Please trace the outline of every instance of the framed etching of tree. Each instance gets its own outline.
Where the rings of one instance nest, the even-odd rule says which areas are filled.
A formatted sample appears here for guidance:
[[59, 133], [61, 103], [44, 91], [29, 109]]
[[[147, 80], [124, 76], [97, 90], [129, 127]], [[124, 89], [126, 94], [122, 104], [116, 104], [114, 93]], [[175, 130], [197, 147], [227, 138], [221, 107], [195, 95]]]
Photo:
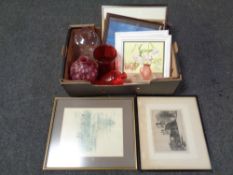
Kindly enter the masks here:
[[141, 169], [144, 170], [159, 170], [165, 169], [169, 170], [173, 169], [188, 170], [207, 170], [211, 169], [211, 165], [202, 126], [196, 97], [138, 97], [138, 108], [140, 144], [140, 149]]
[[134, 102], [133, 98], [56, 98], [50, 128], [43, 169], [48, 170], [53, 169], [57, 170], [62, 169], [66, 170], [73, 169], [135, 169], [137, 168], [134, 122]]

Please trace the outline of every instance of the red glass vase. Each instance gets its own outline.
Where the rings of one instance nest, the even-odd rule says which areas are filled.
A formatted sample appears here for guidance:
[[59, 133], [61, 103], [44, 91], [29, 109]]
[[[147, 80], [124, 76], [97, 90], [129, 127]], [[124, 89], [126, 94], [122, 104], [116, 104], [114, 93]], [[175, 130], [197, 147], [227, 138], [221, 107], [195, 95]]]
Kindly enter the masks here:
[[85, 56], [80, 56], [77, 60], [73, 62], [70, 68], [70, 78], [73, 80], [83, 80], [92, 82], [95, 81], [98, 73], [98, 65], [95, 60], [89, 58]]
[[104, 45], [106, 44], [98, 46], [94, 51], [94, 55], [93, 53], [95, 59], [97, 60], [99, 68], [98, 69], [98, 76], [97, 78], [99, 79], [104, 75], [113, 70], [115, 70], [115, 59], [117, 55], [117, 50], [116, 52], [115, 48], [110, 45]]

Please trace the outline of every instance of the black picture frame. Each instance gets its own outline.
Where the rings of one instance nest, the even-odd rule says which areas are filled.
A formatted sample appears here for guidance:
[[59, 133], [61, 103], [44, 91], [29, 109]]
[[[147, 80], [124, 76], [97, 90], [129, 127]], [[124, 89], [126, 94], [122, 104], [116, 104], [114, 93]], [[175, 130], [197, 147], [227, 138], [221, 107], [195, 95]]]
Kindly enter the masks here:
[[[205, 135], [204, 128], [197, 96], [138, 96], [137, 99], [138, 119], [139, 151], [138, 156], [140, 160], [140, 164], [139, 166], [142, 171], [151, 171], [155, 170], [160, 171], [175, 171], [181, 170], [190, 171], [211, 171], [212, 167], [208, 147], [208, 143]], [[159, 145], [152, 143], [157, 139], [152, 139], [153, 142], [148, 142], [148, 138], [152, 138], [149, 135], [164, 135], [159, 132], [151, 132], [153, 123], [145, 122], [150, 118], [157, 118], [157, 116], [153, 116], [153, 110], [158, 111], [156, 112], [173, 111], [171, 112], [178, 111], [182, 112], [176, 117], [181, 117], [179, 123], [176, 118], [177, 123], [178, 123], [179, 136], [186, 135], [184, 138], [186, 144], [185, 147], [187, 148], [184, 153], [180, 148], [175, 151], [160, 151], [161, 147], [161, 143], [165, 141], [160, 139]], [[180, 125], [183, 125], [183, 130], [179, 128]], [[170, 130], [169, 135], [173, 137], [173, 136]], [[160, 120], [155, 120], [156, 124]], [[170, 140], [171, 142], [176, 140]], [[169, 147], [163, 147], [166, 149]], [[151, 148], [155, 150], [153, 152]]]

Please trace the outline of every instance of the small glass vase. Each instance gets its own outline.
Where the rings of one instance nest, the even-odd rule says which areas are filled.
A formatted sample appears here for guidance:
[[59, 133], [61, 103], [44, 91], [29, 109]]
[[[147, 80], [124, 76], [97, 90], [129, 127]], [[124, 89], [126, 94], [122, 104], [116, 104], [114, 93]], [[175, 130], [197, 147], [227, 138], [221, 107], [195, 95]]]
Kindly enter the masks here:
[[97, 61], [99, 67], [98, 72], [98, 79], [99, 79], [103, 76], [109, 72], [113, 70], [115, 70], [115, 59], [117, 55], [117, 52], [113, 46], [104, 44], [99, 46], [94, 50], [94, 57]]
[[83, 56], [85, 56], [91, 59], [93, 59], [93, 54], [94, 50], [97, 46], [101, 44], [101, 42], [100, 38], [96, 32], [94, 27], [83, 27], [83, 28], [76, 32], [74, 36], [74, 41], [76, 45], [76, 48], [78, 52], [78, 54], [76, 54], [76, 57]]

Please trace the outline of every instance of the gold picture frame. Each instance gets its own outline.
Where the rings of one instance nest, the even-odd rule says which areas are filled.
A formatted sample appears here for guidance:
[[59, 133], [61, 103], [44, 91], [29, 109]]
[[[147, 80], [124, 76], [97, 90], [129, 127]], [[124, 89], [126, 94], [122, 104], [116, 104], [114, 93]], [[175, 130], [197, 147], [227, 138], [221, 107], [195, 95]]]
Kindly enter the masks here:
[[111, 98], [105, 97], [69, 98], [55, 97], [50, 125], [49, 129], [43, 166], [43, 170], [137, 170], [136, 142], [135, 133], [135, 129], [134, 98], [128, 97], [119, 97]]

